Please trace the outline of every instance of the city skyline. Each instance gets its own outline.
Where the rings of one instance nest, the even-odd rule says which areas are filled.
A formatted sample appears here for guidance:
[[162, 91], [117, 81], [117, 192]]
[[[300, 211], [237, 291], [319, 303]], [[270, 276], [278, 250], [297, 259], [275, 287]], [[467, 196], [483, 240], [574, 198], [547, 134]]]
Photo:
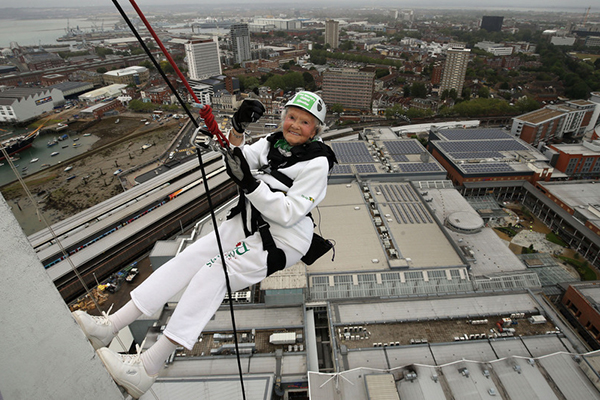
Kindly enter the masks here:
[[[364, 3], [355, 1], [338, 1], [329, 4], [361, 5], [367, 8], [372, 7], [421, 8], [457, 9], [498, 10], [523, 9], [538, 9], [564, 11], [575, 13], [584, 12], [590, 5], [590, 1], [576, 0], [566, 5], [561, 1], [553, 1], [531, 0], [527, 4], [514, 0], [509, 0], [496, 7], [473, 0], [466, 0], [450, 5], [446, 2], [441, 0], [411, 1], [394, 2], [390, 1]], [[112, 1], [101, 4], [92, 0], [82, 0], [74, 7], [72, 1], [62, 0], [55, 1], [50, 4], [42, 0], [26, 0], [19, 2], [18, 7], [16, 7], [14, 2], [7, 0], [0, 0], [0, 8], [50, 8], [68, 7], [73, 8], [107, 6], [112, 6]], [[170, 7], [181, 5], [196, 5], [200, 7], [213, 2], [200, 2], [196, 0], [177, 0], [176, 4], [169, 4]], [[140, 0], [136, 2], [139, 7], [168, 5], [163, 1], [155, 0]], [[229, 0], [219, 5], [230, 5], [254, 3], [248, 0]], [[273, 2], [265, 1], [258, 5], [273, 4], [290, 4], [297, 8], [297, 3], [288, 0]], [[314, 2], [303, 3], [304, 8], [313, 5], [322, 7], [322, 3]], [[119, 2], [124, 6], [129, 5], [127, 1]]]

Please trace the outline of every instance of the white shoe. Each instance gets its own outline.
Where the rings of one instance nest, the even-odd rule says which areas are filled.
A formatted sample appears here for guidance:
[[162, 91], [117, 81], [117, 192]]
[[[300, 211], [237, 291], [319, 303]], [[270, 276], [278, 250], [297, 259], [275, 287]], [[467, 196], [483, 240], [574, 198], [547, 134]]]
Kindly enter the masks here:
[[105, 365], [108, 371], [116, 383], [124, 388], [133, 398], [137, 399], [150, 389], [158, 375], [148, 375], [140, 358], [140, 353], [134, 355], [128, 354], [119, 354], [107, 348], [101, 348], [96, 351], [98, 355]]
[[77, 310], [71, 313], [80, 326], [86, 336], [93, 346], [95, 350], [108, 346], [115, 336], [113, 332], [113, 326], [111, 322], [108, 318], [108, 312], [102, 312], [103, 316], [92, 316], [81, 310]]

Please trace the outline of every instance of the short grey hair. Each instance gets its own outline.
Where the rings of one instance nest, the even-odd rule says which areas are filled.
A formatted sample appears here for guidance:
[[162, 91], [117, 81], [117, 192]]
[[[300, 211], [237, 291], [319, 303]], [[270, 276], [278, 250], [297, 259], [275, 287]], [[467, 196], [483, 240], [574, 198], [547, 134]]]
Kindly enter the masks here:
[[[327, 125], [319, 120], [317, 117], [311, 114], [312, 115], [315, 121], [316, 129], [315, 137], [317, 137], [323, 133], [327, 128]], [[287, 113], [289, 107], [285, 107], [281, 114], [281, 119], [280, 126], [282, 129], [282, 124], [286, 117]]]

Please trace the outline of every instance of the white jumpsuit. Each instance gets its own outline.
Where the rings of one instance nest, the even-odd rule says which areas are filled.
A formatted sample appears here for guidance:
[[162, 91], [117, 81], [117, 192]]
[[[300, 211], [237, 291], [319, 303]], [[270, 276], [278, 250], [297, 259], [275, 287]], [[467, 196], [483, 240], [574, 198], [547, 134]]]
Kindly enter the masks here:
[[[156, 271], [131, 293], [132, 300], [144, 314], [149, 316], [160, 310], [169, 299], [187, 286], [164, 332], [167, 337], [191, 350], [203, 329], [221, 304], [226, 292], [226, 282], [214, 232], [199, 239]], [[288, 188], [270, 175], [256, 175], [261, 184], [253, 192], [246, 195], [247, 200], [258, 210], [270, 225], [270, 230], [276, 245], [286, 253], [286, 268], [297, 263], [308, 250], [313, 235], [313, 223], [307, 214], [322, 201], [326, 193], [329, 165], [326, 157], [317, 157], [311, 160], [298, 162], [290, 167], [278, 170], [294, 180], [292, 187]], [[267, 269], [266, 263], [267, 253], [263, 248], [260, 232], [245, 238], [241, 214], [220, 224], [219, 231], [232, 291], [237, 291], [261, 281], [266, 277]], [[253, 171], [268, 164], [267, 156], [271, 145], [265, 138], [251, 145], [241, 148], [250, 167]]]

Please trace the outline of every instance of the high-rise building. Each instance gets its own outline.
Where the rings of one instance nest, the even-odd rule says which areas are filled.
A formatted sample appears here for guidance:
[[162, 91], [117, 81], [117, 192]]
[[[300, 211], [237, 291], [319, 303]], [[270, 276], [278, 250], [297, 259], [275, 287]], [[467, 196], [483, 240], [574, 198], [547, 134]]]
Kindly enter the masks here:
[[466, 49], [462, 47], [452, 47], [447, 50], [447, 57], [446, 59], [440, 86], [440, 91], [442, 92], [447, 89], [455, 89], [458, 95], [461, 95], [467, 68], [470, 56], [470, 49]]
[[330, 106], [337, 103], [342, 105], [347, 109], [352, 109], [366, 111], [371, 109], [374, 86], [374, 80], [375, 76], [374, 72], [365, 72], [347, 68], [345, 69], [332, 68], [323, 73], [323, 100]]
[[250, 39], [248, 27], [248, 24], [235, 24], [231, 26], [230, 31], [234, 57], [234, 63], [240, 63], [247, 60], [251, 60], [250, 43]]
[[188, 65], [190, 80], [202, 80], [214, 75], [221, 75], [222, 71], [219, 54], [218, 41], [211, 39], [191, 39], [185, 46], [185, 51]]
[[503, 20], [504, 16], [483, 16], [481, 22], [481, 29], [483, 29], [489, 32], [500, 32], [502, 28]]
[[326, 20], [325, 35], [325, 44], [329, 44], [331, 48], [336, 49], [339, 45], [339, 22], [334, 20]]

